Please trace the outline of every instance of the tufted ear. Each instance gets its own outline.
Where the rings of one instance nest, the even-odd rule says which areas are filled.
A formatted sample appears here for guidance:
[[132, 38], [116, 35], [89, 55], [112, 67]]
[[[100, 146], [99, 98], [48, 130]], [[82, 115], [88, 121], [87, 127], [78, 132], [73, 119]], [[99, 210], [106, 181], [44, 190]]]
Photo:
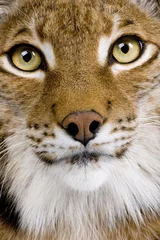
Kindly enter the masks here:
[[15, 4], [15, 0], [0, 0], [0, 19], [4, 18], [7, 14], [8, 16], [9, 11], [10, 13], [13, 7], [14, 2]]
[[141, 11], [144, 11], [148, 13], [148, 14], [153, 16], [158, 17], [160, 18], [160, 0], [133, 0], [131, 1], [143, 10]]

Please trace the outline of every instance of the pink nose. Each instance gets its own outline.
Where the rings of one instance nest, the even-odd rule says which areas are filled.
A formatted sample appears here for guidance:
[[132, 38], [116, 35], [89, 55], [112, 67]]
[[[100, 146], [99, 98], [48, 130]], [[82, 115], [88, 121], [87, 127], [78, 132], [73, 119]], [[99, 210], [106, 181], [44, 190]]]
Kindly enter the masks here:
[[67, 117], [66, 116], [62, 122], [62, 125], [65, 130], [77, 141], [81, 142], [82, 144], [86, 146], [89, 141], [94, 138], [99, 128], [102, 124], [103, 122], [103, 118], [98, 113], [94, 112], [76, 112], [71, 114], [70, 113]]

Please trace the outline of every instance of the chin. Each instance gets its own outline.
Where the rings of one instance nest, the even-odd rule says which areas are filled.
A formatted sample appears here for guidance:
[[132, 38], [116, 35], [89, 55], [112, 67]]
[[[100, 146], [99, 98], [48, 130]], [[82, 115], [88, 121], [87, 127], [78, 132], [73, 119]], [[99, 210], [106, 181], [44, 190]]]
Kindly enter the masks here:
[[106, 157], [101, 157], [101, 158], [98, 163], [96, 162], [92, 162], [88, 161], [88, 163], [75, 164], [70, 166], [71, 165], [65, 164], [58, 166], [62, 169], [61, 173], [64, 185], [65, 185], [71, 189], [82, 192], [88, 192], [95, 191], [102, 187], [105, 183], [109, 177], [110, 173], [109, 174], [109, 170], [107, 170], [107, 165], [110, 163], [105, 163], [110, 161], [110, 159]]

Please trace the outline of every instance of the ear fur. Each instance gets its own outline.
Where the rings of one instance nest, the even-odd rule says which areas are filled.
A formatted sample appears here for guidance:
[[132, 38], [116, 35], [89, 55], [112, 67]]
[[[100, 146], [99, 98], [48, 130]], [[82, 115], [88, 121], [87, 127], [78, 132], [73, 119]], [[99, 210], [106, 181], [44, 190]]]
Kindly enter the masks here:
[[132, 0], [132, 2], [138, 6], [140, 8], [142, 9], [140, 10], [147, 12], [149, 15], [160, 18], [160, 0]]
[[13, 2], [15, 2], [15, 0], [0, 0], [0, 19], [1, 19], [7, 15], [10, 13], [8, 12], [11, 12], [13, 6]]

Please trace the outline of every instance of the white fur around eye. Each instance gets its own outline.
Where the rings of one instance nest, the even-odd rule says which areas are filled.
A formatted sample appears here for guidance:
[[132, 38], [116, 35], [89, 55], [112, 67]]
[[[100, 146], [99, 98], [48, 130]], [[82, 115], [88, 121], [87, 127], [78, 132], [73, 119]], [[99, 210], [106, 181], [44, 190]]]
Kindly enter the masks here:
[[113, 67], [112, 65], [111, 69], [114, 74], [117, 74], [121, 72], [122, 71], [124, 71], [132, 69], [142, 65], [148, 60], [155, 54], [157, 49], [156, 48], [153, 44], [149, 44], [144, 52], [140, 58], [133, 62], [128, 64], [117, 63], [113, 64]]
[[102, 66], [104, 66], [107, 60], [108, 54], [109, 54], [109, 50], [111, 45], [118, 36], [122, 35], [121, 34], [121, 32], [122, 31], [118, 30], [118, 23], [120, 19], [118, 15], [116, 15], [113, 20], [113, 29], [111, 35], [109, 36], [104, 35], [100, 37], [98, 49], [98, 63]]
[[0, 58], [0, 66], [5, 70], [8, 72], [9, 72], [17, 76], [23, 77], [26, 78], [35, 78], [39, 80], [43, 80], [45, 77], [45, 73], [41, 70], [37, 70], [33, 72], [27, 72], [20, 70], [19, 70], [10, 63], [8, 59], [7, 55], [2, 55]]
[[105, 36], [102, 36], [99, 42], [98, 55], [98, 62], [101, 63], [99, 64], [103, 66], [105, 64], [108, 53], [109, 48], [110, 44], [110, 39]]
[[38, 45], [43, 53], [44, 53], [45, 56], [48, 64], [51, 69], [54, 69], [55, 65], [55, 56], [53, 50], [53, 48], [51, 44], [47, 42], [41, 43], [41, 42], [37, 40]]

